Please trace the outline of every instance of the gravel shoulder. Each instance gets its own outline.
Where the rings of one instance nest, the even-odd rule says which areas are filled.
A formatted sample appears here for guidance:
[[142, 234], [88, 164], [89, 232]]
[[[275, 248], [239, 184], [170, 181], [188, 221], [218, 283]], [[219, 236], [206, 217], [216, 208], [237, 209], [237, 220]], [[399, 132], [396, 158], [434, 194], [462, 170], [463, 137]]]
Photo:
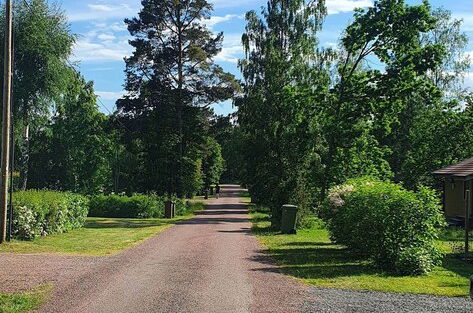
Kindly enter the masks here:
[[307, 313], [318, 312], [331, 312], [335, 313], [356, 312], [373, 312], [420, 313], [437, 312], [460, 313], [473, 312], [473, 301], [465, 297], [460, 298], [456, 297], [443, 297], [423, 295], [399, 294], [364, 291], [342, 290], [323, 288], [318, 288], [312, 287], [309, 292], [310, 296], [303, 306], [303, 312]]

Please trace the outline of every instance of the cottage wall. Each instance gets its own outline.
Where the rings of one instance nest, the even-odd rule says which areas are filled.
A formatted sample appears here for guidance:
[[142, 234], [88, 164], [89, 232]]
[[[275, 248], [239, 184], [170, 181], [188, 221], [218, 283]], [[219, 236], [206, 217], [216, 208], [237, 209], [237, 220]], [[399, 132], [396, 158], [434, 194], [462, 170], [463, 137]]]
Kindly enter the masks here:
[[[465, 217], [465, 208], [466, 204], [465, 199], [465, 193], [469, 185], [471, 191], [473, 193], [472, 183], [473, 181], [469, 181], [455, 180], [445, 179], [445, 214], [450, 217]], [[472, 216], [472, 209], [470, 206], [470, 216]], [[470, 196], [473, 196], [471, 193], [470, 192]]]

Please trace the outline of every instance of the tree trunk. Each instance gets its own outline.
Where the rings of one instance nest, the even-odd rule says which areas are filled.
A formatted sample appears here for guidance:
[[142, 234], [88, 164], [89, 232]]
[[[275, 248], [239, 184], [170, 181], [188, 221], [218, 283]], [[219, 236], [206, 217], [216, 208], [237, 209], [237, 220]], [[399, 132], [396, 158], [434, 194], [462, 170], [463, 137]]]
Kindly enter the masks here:
[[176, 107], [177, 111], [178, 136], [179, 140], [178, 145], [178, 155], [177, 194], [178, 198], [182, 198], [184, 194], [183, 185], [183, 168], [182, 164], [183, 160], [183, 103], [182, 95], [183, 83], [183, 58], [182, 25], [180, 7], [179, 5], [177, 8], [177, 17], [178, 45], [178, 91]]
[[333, 159], [335, 156], [335, 152], [336, 150], [335, 145], [331, 139], [329, 143], [329, 148], [327, 154], [326, 165], [322, 179], [322, 183], [320, 197], [320, 202], [322, 203], [325, 199], [327, 195], [327, 192], [330, 186], [330, 183], [329, 178], [332, 175]]

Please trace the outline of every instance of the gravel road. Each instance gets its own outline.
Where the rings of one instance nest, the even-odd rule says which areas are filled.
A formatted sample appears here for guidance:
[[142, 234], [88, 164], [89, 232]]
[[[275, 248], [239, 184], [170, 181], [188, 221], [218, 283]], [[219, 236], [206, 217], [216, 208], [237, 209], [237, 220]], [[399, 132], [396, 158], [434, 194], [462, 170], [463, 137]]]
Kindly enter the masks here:
[[313, 288], [310, 289], [308, 299], [303, 306], [302, 312], [307, 313], [319, 312], [330, 313], [362, 313], [366, 312], [401, 313], [428, 313], [432, 312], [461, 313], [473, 313], [473, 301], [468, 298], [440, 297], [423, 295], [396, 294], [366, 291], [357, 291], [341, 290], [325, 288]]
[[473, 302], [465, 298], [448, 298], [336, 290], [310, 287], [280, 273], [272, 261], [262, 252], [262, 248], [255, 237], [251, 235], [249, 218], [244, 204], [239, 197], [240, 187], [232, 185], [222, 186], [222, 198], [209, 200], [207, 210], [189, 220], [180, 223], [143, 243], [114, 256], [101, 258], [47, 255], [26, 255], [0, 254], [0, 292], [25, 290], [50, 281], [55, 286], [51, 299], [37, 312], [79, 312], [83, 313], [168, 312], [204, 313], [263, 312], [285, 313], [296, 312], [473, 312]]
[[102, 313], [139, 312], [203, 312], [298, 312], [308, 288], [293, 279], [280, 274], [277, 269], [265, 256], [256, 238], [251, 236], [249, 218], [244, 204], [240, 202], [239, 194], [242, 190], [237, 186], [222, 186], [222, 197], [217, 200], [210, 200], [206, 211], [189, 220], [183, 222], [146, 241], [115, 256], [98, 258], [68, 257], [49, 255], [24, 255], [0, 254], [0, 280], [9, 283], [0, 285], [0, 291], [26, 289], [51, 280], [55, 287], [52, 297], [38, 312], [98, 312]]

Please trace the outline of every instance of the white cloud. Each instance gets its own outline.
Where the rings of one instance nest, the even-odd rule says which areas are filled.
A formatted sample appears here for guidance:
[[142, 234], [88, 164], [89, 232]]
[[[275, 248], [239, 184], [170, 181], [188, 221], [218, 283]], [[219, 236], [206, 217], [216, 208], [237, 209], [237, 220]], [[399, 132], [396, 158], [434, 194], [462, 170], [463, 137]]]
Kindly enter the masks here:
[[233, 63], [237, 63], [240, 56], [243, 52], [242, 47], [240, 46], [232, 46], [228, 47], [223, 47], [222, 50], [215, 58], [216, 61], [226, 62]]
[[237, 0], [239, 1], [231, 0], [210, 0], [209, 2], [213, 4], [215, 8], [221, 8], [240, 7], [247, 4], [255, 5], [254, 6], [255, 8], [259, 8], [260, 6], [265, 4], [265, 0]]
[[129, 36], [127, 33], [123, 33], [110, 31], [110, 25], [106, 24], [101, 25], [92, 23], [91, 28], [92, 30], [82, 35], [74, 47], [74, 55], [73, 60], [76, 61], [86, 62], [103, 61], [122, 61], [124, 57], [131, 55], [132, 51], [132, 47], [128, 44]]
[[112, 23], [102, 22], [92, 22], [91, 24], [93, 28], [99, 29], [103, 31], [122, 32], [127, 32], [127, 25], [123, 22], [116, 22]]
[[350, 12], [354, 10], [356, 8], [363, 8], [368, 7], [373, 5], [373, 2], [370, 0], [327, 0], [326, 3], [327, 9], [327, 13], [330, 14], [337, 14], [341, 13]]
[[69, 21], [74, 22], [88, 21], [99, 20], [122, 19], [135, 16], [139, 10], [139, 5], [133, 6], [127, 4], [111, 5], [101, 4], [90, 4], [86, 7], [89, 9], [79, 12], [68, 12]]
[[473, 72], [470, 72], [465, 75], [464, 87], [465, 86], [467, 88], [471, 89], [473, 92]]
[[116, 7], [110, 5], [98, 4], [88, 4], [87, 6], [91, 9], [97, 11], [102, 11], [109, 12], [114, 11]]
[[456, 19], [463, 19], [462, 30], [465, 31], [473, 32], [473, 12], [467, 12], [465, 13], [453, 13], [453, 17]]
[[217, 24], [235, 19], [243, 19], [243, 15], [228, 14], [224, 16], [211, 16], [210, 19], [204, 20], [203, 22], [210, 28]]
[[125, 46], [113, 48], [108, 46], [109, 45], [94, 42], [84, 41], [78, 41], [74, 48], [74, 60], [77, 61], [87, 62], [88, 61], [121, 61], [126, 56], [130, 54], [129, 49]]
[[98, 35], [97, 34], [97, 38], [101, 40], [110, 41], [108, 40], [113, 40], [117, 37], [114, 36], [116, 35], [103, 33]]
[[110, 91], [96, 91], [95, 94], [103, 100], [114, 100], [114, 101], [122, 97], [125, 93], [125, 91], [116, 91], [118, 92]]
[[321, 43], [321, 46], [326, 48], [330, 48], [334, 49], [338, 47], [338, 44], [335, 42], [328, 42], [330, 41]]
[[244, 52], [241, 43], [241, 34], [237, 33], [231, 34], [224, 34], [224, 39], [222, 51], [215, 57], [216, 61], [233, 63], [237, 63], [238, 59], [242, 57]]

